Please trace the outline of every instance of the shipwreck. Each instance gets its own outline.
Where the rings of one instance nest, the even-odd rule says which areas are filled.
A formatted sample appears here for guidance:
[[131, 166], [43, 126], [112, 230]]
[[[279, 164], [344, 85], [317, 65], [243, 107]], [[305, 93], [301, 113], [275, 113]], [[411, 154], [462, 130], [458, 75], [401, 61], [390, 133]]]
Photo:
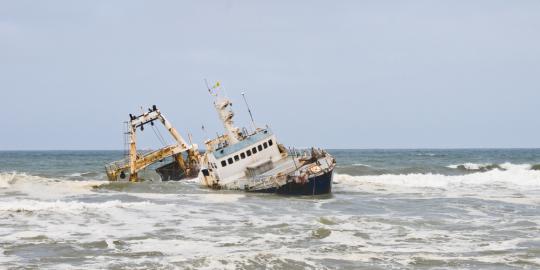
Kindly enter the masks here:
[[[214, 107], [224, 128], [225, 133], [205, 141], [205, 151], [201, 155], [196, 144], [188, 144], [172, 125], [167, 120], [155, 106], [139, 116], [130, 115], [127, 134], [129, 138], [129, 152], [126, 158], [106, 165], [107, 177], [112, 181], [127, 179], [134, 182], [139, 180], [138, 172], [171, 156], [173, 161], [156, 169], [163, 181], [174, 180], [180, 180], [186, 178], [198, 178], [201, 185], [214, 189], [241, 190], [249, 192], [275, 193], [289, 195], [318, 195], [331, 193], [332, 187], [333, 172], [336, 165], [336, 159], [324, 150], [313, 148], [302, 152], [288, 149], [278, 141], [276, 134], [268, 126], [262, 127], [256, 126], [244, 94], [242, 94], [252, 122], [252, 129], [234, 127], [234, 114], [231, 101], [227, 98], [220, 95], [219, 83], [208, 90], [214, 98]], [[156, 121], [162, 123], [175, 140], [174, 144], [146, 153], [138, 153], [136, 145], [136, 134], [137, 128], [143, 130], [145, 125], [153, 125]]]

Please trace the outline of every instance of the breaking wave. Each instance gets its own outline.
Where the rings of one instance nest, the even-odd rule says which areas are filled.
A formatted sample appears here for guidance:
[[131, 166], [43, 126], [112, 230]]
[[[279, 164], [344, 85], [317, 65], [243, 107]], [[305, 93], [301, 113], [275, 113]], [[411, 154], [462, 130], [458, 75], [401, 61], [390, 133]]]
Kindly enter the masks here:
[[88, 210], [99, 210], [113, 208], [128, 208], [132, 209], [155, 205], [154, 203], [146, 202], [123, 202], [119, 200], [115, 200], [103, 202], [91, 203], [75, 201], [49, 201], [27, 200], [17, 200], [16, 203], [12, 201], [8, 201], [6, 202], [0, 201], [0, 211], [15, 212], [19, 212], [23, 211], [28, 212], [39, 212], [43, 211], [60, 212], [78, 212]]
[[372, 166], [365, 164], [359, 163], [356, 163], [352, 164], [352, 166], [365, 167], [372, 167]]
[[[496, 169], [501, 170], [509, 170], [518, 169], [529, 170], [540, 166], [539, 165], [521, 164], [511, 164], [513, 163], [505, 163], [500, 164], [494, 163], [466, 163], [446, 166], [447, 168], [456, 169], [464, 171], [478, 171], [483, 172], [492, 170]], [[540, 170], [538, 167], [537, 170]]]
[[445, 157], [446, 155], [447, 154], [435, 153], [416, 153], [415, 156], [424, 157]]
[[107, 183], [107, 181], [99, 180], [83, 180], [79, 181], [73, 180], [69, 180], [58, 178], [50, 178], [26, 174], [27, 173], [11, 172], [0, 172], [0, 190], [5, 189], [37, 197], [46, 198], [55, 198], [60, 196], [86, 194], [90, 193], [94, 187]]
[[458, 170], [461, 166], [467, 170], [476, 171], [469, 174], [457, 175], [448, 175], [429, 173], [393, 174], [374, 175], [354, 176], [346, 174], [335, 174], [335, 182], [343, 188], [356, 187], [365, 184], [372, 184], [388, 186], [415, 187], [444, 188], [475, 186], [494, 186], [529, 187], [540, 187], [540, 170], [532, 170], [532, 166], [527, 164], [519, 165], [507, 163], [498, 165], [496, 168], [490, 170], [484, 169], [493, 165], [471, 164], [453, 165]]

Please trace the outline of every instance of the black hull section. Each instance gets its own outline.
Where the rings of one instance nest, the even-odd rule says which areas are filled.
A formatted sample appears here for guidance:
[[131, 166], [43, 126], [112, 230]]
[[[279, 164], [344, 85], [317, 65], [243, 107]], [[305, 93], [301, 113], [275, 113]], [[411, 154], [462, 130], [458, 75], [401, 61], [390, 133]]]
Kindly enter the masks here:
[[197, 176], [198, 170], [191, 170], [195, 173], [190, 175], [185, 173], [180, 167], [177, 162], [172, 162], [168, 164], [167, 164], [156, 169], [156, 171], [160, 176], [163, 182], [164, 181], [179, 181], [183, 179], [196, 177]]
[[162, 180], [163, 181], [178, 181], [186, 177], [184, 172], [179, 166], [176, 162], [170, 162], [172, 163], [167, 164], [156, 169], [156, 171], [160, 176]]
[[274, 188], [259, 190], [251, 190], [251, 192], [268, 193], [274, 193], [284, 195], [294, 195], [298, 196], [305, 195], [317, 195], [330, 194], [332, 188], [333, 170], [330, 171], [318, 176], [310, 177], [307, 182], [302, 184], [303, 183], [290, 182], [278, 188]]

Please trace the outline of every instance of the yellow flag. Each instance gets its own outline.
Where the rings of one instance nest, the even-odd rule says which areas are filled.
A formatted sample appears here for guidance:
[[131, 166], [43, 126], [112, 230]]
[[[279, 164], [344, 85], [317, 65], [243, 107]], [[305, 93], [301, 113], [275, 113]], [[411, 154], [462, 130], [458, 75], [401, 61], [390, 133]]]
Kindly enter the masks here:
[[213, 89], [220, 87], [220, 83], [218, 80], [216, 83], [212, 88]]

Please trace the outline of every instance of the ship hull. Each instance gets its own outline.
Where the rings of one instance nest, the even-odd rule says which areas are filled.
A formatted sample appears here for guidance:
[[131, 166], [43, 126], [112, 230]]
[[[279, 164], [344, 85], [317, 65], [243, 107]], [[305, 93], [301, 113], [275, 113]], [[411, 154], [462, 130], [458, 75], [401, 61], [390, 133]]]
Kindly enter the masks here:
[[186, 174], [186, 172], [180, 168], [180, 167], [177, 162], [172, 162], [168, 164], [167, 164], [156, 169], [156, 171], [160, 176], [162, 181], [179, 181], [184, 179], [188, 179], [196, 177], [199, 169], [198, 167], [193, 168], [191, 173]]
[[308, 195], [319, 195], [330, 194], [332, 189], [333, 169], [319, 175], [310, 177], [306, 183], [297, 183], [293, 181], [289, 182], [282, 186], [278, 187], [271, 188], [258, 190], [250, 190], [250, 192], [265, 193], [274, 193], [282, 195], [293, 195], [297, 196]]

